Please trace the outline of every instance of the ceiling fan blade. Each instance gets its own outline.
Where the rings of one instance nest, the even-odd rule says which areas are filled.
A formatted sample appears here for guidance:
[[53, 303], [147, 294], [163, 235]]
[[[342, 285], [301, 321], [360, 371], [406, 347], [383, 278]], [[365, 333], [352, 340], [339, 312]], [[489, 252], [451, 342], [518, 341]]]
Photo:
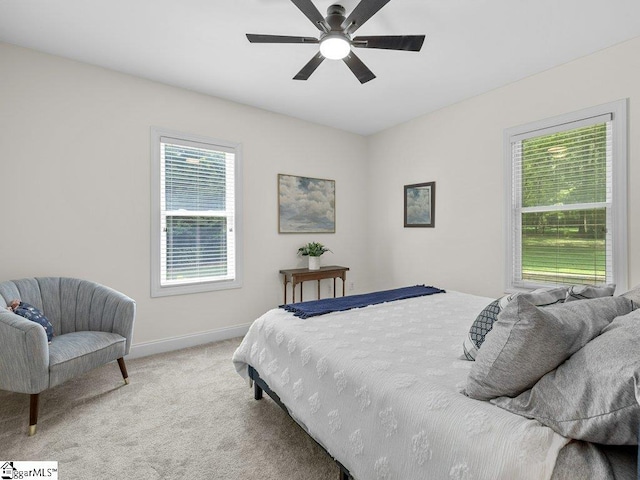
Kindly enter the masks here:
[[360, 2], [351, 13], [344, 21], [341, 26], [346, 33], [351, 34], [359, 28], [385, 5], [391, 0], [361, 0]]
[[319, 43], [319, 39], [312, 37], [290, 36], [273, 35], [255, 34], [246, 34], [248, 40], [252, 43], [315, 43], [315, 44]]
[[420, 51], [425, 39], [425, 35], [403, 35], [401, 36], [363, 36], [355, 37], [352, 42], [352, 46], [363, 48], [385, 49], [394, 50], [414, 51], [416, 52]]
[[318, 67], [323, 61], [325, 57], [320, 53], [318, 52], [298, 73], [293, 79], [296, 80], [307, 80], [310, 76]]
[[375, 78], [377, 78], [366, 65], [351, 51], [343, 60], [356, 77], [357, 77], [361, 84], [363, 84]]
[[321, 14], [311, 0], [291, 0], [294, 5], [321, 31], [326, 33], [330, 31], [330, 28], [326, 22], [325, 18]]

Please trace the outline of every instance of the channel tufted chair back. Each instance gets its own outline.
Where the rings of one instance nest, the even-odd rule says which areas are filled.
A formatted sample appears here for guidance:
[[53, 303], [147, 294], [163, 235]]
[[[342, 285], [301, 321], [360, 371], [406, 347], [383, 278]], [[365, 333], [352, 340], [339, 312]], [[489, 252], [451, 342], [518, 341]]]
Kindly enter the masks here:
[[[101, 365], [117, 360], [126, 384], [128, 377], [123, 357], [130, 351], [135, 316], [135, 302], [125, 295], [105, 286], [85, 280], [60, 277], [42, 277], [0, 282], [0, 389], [31, 395], [30, 426], [28, 434], [32, 435], [36, 432], [39, 394], [46, 389], [51, 388]], [[49, 345], [45, 330], [38, 324], [13, 313], [5, 308], [16, 299], [30, 304], [42, 311], [54, 327], [54, 336]]]

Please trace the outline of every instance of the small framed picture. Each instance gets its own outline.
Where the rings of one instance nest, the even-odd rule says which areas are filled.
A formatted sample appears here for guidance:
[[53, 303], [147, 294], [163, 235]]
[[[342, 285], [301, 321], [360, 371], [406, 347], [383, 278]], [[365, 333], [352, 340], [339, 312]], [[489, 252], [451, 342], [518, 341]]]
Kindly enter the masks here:
[[428, 183], [413, 184], [404, 186], [404, 227], [435, 227], [435, 182], [426, 182]]

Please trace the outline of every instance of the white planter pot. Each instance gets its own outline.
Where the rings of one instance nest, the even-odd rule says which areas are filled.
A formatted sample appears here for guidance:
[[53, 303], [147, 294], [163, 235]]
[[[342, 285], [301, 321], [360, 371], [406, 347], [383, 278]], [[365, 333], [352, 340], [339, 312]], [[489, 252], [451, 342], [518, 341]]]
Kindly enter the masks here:
[[308, 259], [308, 269], [311, 270], [319, 270], [320, 268], [320, 257], [318, 256], [309, 256]]

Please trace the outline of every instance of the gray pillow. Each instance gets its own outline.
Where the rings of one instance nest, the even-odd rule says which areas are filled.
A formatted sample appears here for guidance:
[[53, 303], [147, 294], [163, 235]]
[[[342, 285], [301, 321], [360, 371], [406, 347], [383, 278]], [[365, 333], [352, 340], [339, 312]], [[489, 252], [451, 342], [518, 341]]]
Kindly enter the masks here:
[[636, 445], [638, 430], [640, 426], [640, 408], [636, 396], [640, 394], [640, 309], [618, 318], [602, 330], [602, 334], [588, 343], [555, 370], [542, 377], [533, 388], [514, 398], [503, 397], [491, 401], [500, 407], [528, 418], [534, 418], [566, 437], [603, 444], [618, 445]]
[[615, 284], [608, 284], [599, 286], [589, 285], [574, 285], [568, 288], [565, 302], [603, 297], [613, 296], [616, 286]]
[[622, 296], [629, 299], [633, 302], [633, 308], [636, 309], [640, 307], [640, 285], [638, 285], [631, 290], [622, 294], [621, 296]]
[[542, 308], [537, 307], [527, 300], [526, 295], [521, 295], [508, 304], [498, 317], [486, 339], [468, 375], [465, 391], [467, 396], [481, 400], [488, 400], [502, 396], [515, 396], [530, 388], [545, 374], [554, 369], [593, 338], [600, 334], [601, 330], [615, 318], [632, 311], [632, 301], [623, 297], [606, 297], [573, 302]]
[[477, 353], [501, 311], [512, 301], [518, 296], [523, 295], [534, 305], [543, 306], [564, 302], [567, 294], [567, 289], [564, 287], [555, 287], [553, 288], [544, 288], [526, 293], [516, 293], [505, 295], [492, 302], [483, 309], [473, 323], [466, 338], [463, 343], [463, 348], [464, 358], [471, 361], [475, 360]]

